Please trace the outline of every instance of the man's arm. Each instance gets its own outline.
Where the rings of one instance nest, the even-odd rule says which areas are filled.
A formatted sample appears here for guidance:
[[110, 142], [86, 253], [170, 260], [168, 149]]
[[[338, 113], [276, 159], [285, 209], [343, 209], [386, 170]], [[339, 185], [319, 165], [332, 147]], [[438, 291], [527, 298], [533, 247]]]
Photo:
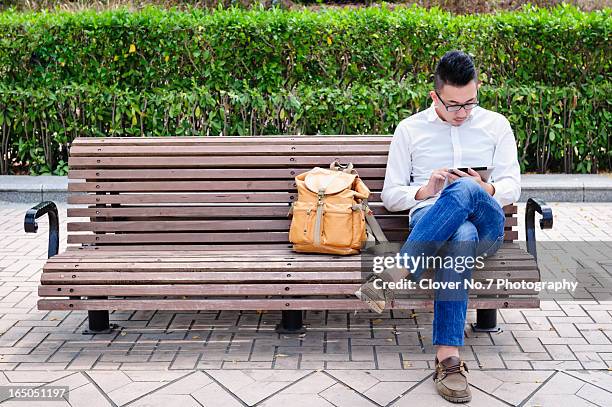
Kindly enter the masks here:
[[416, 195], [421, 186], [416, 185], [410, 185], [410, 177], [412, 169], [409, 134], [399, 125], [395, 131], [389, 149], [385, 178], [381, 198], [386, 209], [393, 212], [407, 210], [411, 208], [420, 201], [416, 199]]
[[517, 147], [515, 138], [509, 122], [505, 118], [501, 132], [501, 135], [495, 148], [492, 165], [496, 166], [491, 175], [491, 185], [495, 186], [493, 197], [502, 207], [518, 201], [521, 193], [520, 176], [520, 167], [517, 156]]

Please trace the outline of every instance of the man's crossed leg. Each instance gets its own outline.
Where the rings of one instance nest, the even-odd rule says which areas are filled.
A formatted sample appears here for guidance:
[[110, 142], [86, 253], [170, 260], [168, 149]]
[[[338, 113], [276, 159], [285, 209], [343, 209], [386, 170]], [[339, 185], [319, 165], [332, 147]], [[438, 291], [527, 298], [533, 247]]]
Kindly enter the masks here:
[[[433, 256], [442, 254], [455, 258], [470, 256], [474, 258], [493, 254], [503, 243], [505, 216], [503, 210], [497, 202], [472, 179], [467, 177], [458, 179], [443, 189], [437, 201], [432, 205], [420, 208], [413, 212], [410, 220], [411, 234], [400, 250], [400, 257]], [[465, 373], [467, 366], [460, 360], [458, 347], [463, 345], [465, 323], [468, 299], [468, 290], [463, 283], [464, 279], [470, 280], [473, 267], [465, 267], [459, 272], [457, 267], [437, 267], [435, 275], [436, 281], [455, 282], [459, 284], [460, 289], [439, 289], [435, 291], [433, 330], [433, 344], [437, 347], [436, 358], [436, 373], [434, 377], [439, 393], [448, 400], [458, 402], [470, 401], [471, 397]], [[396, 282], [408, 277], [414, 281], [420, 280], [426, 267], [418, 266], [409, 271], [406, 267], [398, 267], [387, 269], [381, 273], [371, 275], [355, 294], [367, 303], [370, 308], [377, 312], [382, 312], [387, 304], [387, 299], [392, 297], [388, 290], [375, 287], [375, 280], [379, 279], [383, 282]]]

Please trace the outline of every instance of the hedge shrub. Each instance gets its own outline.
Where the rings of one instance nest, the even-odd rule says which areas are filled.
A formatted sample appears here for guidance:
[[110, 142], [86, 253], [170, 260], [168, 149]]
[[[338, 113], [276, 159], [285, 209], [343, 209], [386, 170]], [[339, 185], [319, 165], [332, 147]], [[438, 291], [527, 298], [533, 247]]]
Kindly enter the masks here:
[[[56, 90], [11, 88], [0, 84], [0, 127], [2, 139], [1, 173], [11, 172], [14, 166], [23, 167], [27, 162], [31, 173], [64, 173], [66, 169], [67, 148], [71, 140], [78, 135], [97, 136], [238, 135], [285, 134], [391, 134], [401, 119], [428, 107], [431, 102], [427, 96], [430, 87], [380, 80], [368, 85], [357, 84], [346, 89], [305, 85], [268, 94], [256, 89], [240, 91], [224, 90], [216, 91], [203, 87], [193, 87], [188, 90], [157, 89], [149, 92], [82, 85], [67, 86]], [[525, 86], [510, 88], [483, 86], [480, 92], [481, 106], [503, 113], [511, 121], [519, 146], [520, 161], [523, 170], [539, 171], [543, 170], [589, 172], [611, 168], [610, 127], [611, 118], [609, 96], [612, 92], [610, 81], [603, 85], [585, 85], [581, 87], [533, 87]]]
[[609, 78], [611, 48], [609, 38], [612, 25], [612, 9], [586, 13], [568, 5], [551, 9], [526, 8], [521, 12], [458, 16], [436, 9], [428, 10], [416, 7], [387, 10], [383, 7], [321, 11], [243, 10], [236, 8], [214, 12], [198, 9], [186, 12], [147, 8], [141, 12], [120, 11], [68, 13], [0, 13], [0, 70], [3, 82], [28, 87], [78, 83], [141, 89], [171, 86], [178, 87], [205, 86], [214, 90], [252, 88], [271, 92], [300, 83], [345, 87], [353, 83], [368, 83], [376, 79], [382, 79], [420, 83], [429, 82], [438, 59], [447, 49], [458, 48], [471, 52], [480, 66], [484, 83], [495, 85], [508, 85], [540, 83], [554, 86]]
[[586, 13], [564, 5], [549, 11], [526, 7], [522, 12], [454, 17], [437, 9], [429, 11], [416, 7], [391, 11], [380, 8], [326, 11], [320, 13], [273, 10], [165, 11], [153, 8], [134, 13], [123, 11], [68, 13], [0, 13], [0, 173], [66, 173], [67, 149], [74, 136], [151, 135], [368, 134], [390, 134], [401, 119], [429, 106], [428, 94], [436, 61], [447, 49], [462, 48], [472, 52], [482, 72], [481, 105], [508, 116], [517, 137], [522, 170], [539, 171], [592, 172], [611, 169], [610, 139], [610, 44], [611, 9]]

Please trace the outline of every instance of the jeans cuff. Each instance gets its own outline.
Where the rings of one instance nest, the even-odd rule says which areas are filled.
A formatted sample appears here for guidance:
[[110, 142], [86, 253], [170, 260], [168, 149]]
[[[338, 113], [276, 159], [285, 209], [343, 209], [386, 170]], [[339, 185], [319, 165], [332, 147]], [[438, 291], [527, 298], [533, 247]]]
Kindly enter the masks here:
[[442, 341], [434, 340], [433, 342], [433, 346], [454, 346], [459, 347], [464, 346], [464, 341], [462, 336], [461, 340], [455, 339], [446, 339]]

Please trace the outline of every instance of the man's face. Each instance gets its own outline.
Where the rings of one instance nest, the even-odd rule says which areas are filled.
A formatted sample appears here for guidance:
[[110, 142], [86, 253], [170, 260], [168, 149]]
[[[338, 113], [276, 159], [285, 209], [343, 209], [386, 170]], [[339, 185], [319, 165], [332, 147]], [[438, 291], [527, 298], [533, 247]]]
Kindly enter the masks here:
[[479, 87], [475, 81], [470, 81], [469, 84], [462, 87], [456, 87], [448, 84], [444, 85], [438, 93], [440, 97], [439, 98], [435, 91], [431, 91], [430, 95], [434, 102], [436, 111], [440, 118], [445, 121], [454, 126], [460, 126], [468, 118], [472, 111], [462, 108], [455, 112], [451, 112], [447, 111], [444, 105], [448, 106], [476, 102], [477, 100], [477, 91]]

